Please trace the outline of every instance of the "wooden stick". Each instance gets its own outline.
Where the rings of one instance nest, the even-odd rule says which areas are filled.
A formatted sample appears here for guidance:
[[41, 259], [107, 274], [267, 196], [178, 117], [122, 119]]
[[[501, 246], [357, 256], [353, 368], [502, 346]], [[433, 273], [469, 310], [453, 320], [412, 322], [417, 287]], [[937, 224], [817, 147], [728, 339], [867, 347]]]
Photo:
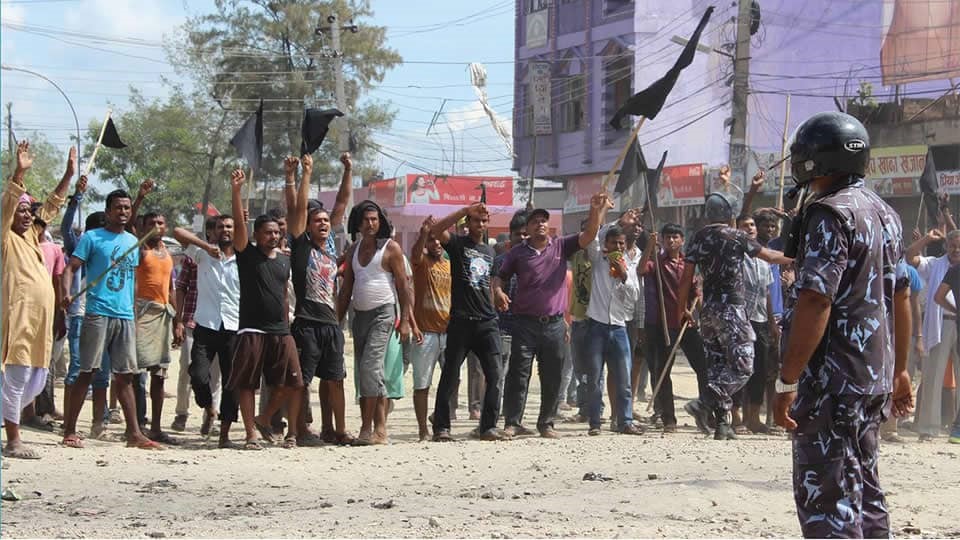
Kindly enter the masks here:
[[254, 171], [251, 166], [249, 178], [246, 183], [246, 190], [245, 209], [249, 215], [249, 207], [250, 203], [251, 193], [255, 189], [254, 180]]
[[685, 321], [669, 354], [663, 370], [660, 375], [652, 393], [652, 397], [649, 399], [646, 411], [650, 411], [654, 407], [655, 401], [664, 381], [672, 366], [672, 364], [678, 349], [684, 335], [689, 326], [689, 321]]
[[921, 196], [917, 220], [916, 229], [919, 229], [920, 225], [921, 218], [924, 213], [924, 204], [925, 192], [921, 191]]
[[532, 149], [531, 172], [529, 191], [528, 200], [526, 206], [526, 210], [529, 212], [535, 208], [534, 203], [535, 176], [535, 172], [537, 157], [537, 141], [538, 137], [535, 133], [533, 137]]
[[108, 109], [106, 116], [101, 128], [95, 147], [91, 156], [86, 165], [84, 175], [89, 175], [102, 142], [102, 139], [104, 135], [107, 123], [111, 116], [112, 111]]
[[637, 137], [640, 130], [646, 119], [645, 117], [641, 117], [639, 122], [634, 129], [626, 142], [613, 166], [607, 174], [603, 181], [602, 190], [606, 192], [608, 190], [608, 186], [614, 174], [621, 166], [632, 143]]
[[[663, 328], [665, 342], [669, 348], [671, 343], [670, 339], [663, 292], [663, 281], [662, 274], [659, 262], [659, 250], [655, 244], [651, 247], [647, 247], [654, 249], [653, 263], [654, 261], [658, 298], [660, 306], [661, 324]], [[647, 207], [649, 211], [651, 219], [651, 227], [655, 232], [656, 228], [656, 219], [654, 213], [654, 205], [650, 191], [650, 186], [648, 181], [644, 177], [643, 182], [647, 196]]]
[[159, 234], [159, 228], [156, 227], [147, 233], [133, 246], [128, 249], [117, 258], [113, 262], [108, 268], [93, 280], [88, 280], [87, 285], [80, 290], [77, 294], [73, 296], [71, 300], [78, 298], [81, 296], [98, 283], [113, 269], [118, 265], [131, 253], [142, 246], [146, 242], [153, 237]]
[[791, 96], [788, 92], [786, 100], [786, 109], [782, 142], [780, 169], [780, 182], [777, 208], [782, 209], [783, 205], [784, 188], [786, 167], [787, 133], [789, 125], [791, 98]]

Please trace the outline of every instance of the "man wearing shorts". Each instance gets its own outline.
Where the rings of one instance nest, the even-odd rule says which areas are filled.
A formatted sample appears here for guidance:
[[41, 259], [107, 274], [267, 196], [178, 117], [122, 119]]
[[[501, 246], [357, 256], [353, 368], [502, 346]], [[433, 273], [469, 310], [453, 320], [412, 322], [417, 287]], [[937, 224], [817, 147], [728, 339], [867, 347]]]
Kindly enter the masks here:
[[414, 295], [414, 318], [423, 336], [422, 342], [411, 344], [411, 362], [413, 366], [414, 395], [413, 400], [418, 426], [420, 442], [427, 441], [430, 436], [427, 420], [428, 398], [435, 365], [440, 362], [446, 346], [446, 330], [450, 315], [451, 274], [449, 259], [444, 256], [443, 247], [430, 230], [434, 222], [432, 216], [423, 222], [417, 240], [412, 249], [410, 260], [413, 267]]
[[[150, 373], [151, 425], [146, 435], [152, 440], [166, 444], [178, 444], [175, 440], [161, 430], [161, 420], [164, 398], [164, 384], [170, 363], [170, 340], [173, 317], [176, 312], [175, 306], [171, 306], [171, 291], [173, 283], [173, 260], [162, 239], [166, 232], [166, 222], [164, 216], [151, 212], [144, 215], [143, 235], [155, 229], [159, 231], [140, 247], [140, 262], [136, 270], [136, 349], [138, 366], [141, 371]], [[143, 418], [147, 411], [138, 409], [138, 417]]]
[[337, 303], [337, 321], [342, 320], [351, 302], [354, 310], [352, 321], [358, 392], [361, 409], [361, 429], [355, 445], [387, 444], [386, 418], [388, 396], [384, 366], [387, 350], [397, 317], [395, 304], [398, 296], [400, 304], [398, 329], [401, 341], [407, 341], [411, 333], [410, 316], [412, 312], [402, 250], [398, 243], [390, 239], [391, 228], [386, 216], [376, 203], [366, 200], [354, 207], [348, 220], [348, 233], [361, 235], [361, 239], [350, 247], [346, 254], [346, 263], [342, 286]]
[[[80, 372], [70, 393], [69, 414], [65, 415], [63, 445], [81, 449], [83, 445], [76, 431], [76, 423], [83, 406], [87, 390], [96, 371], [101, 368], [104, 351], [109, 354], [117, 395], [125, 419], [127, 446], [148, 449], [163, 448], [141, 432], [137, 421], [134, 395], [132, 386], [134, 377], [139, 373], [136, 355], [136, 333], [134, 317], [134, 274], [140, 260], [136, 237], [124, 230], [132, 214], [131, 196], [123, 190], [115, 190], [106, 197], [105, 226], [85, 233], [81, 238], [63, 275], [62, 284], [66, 289], [72, 281], [74, 275], [82, 266], [90, 287], [86, 294], [86, 310], [80, 333]], [[67, 306], [74, 299], [64, 293], [64, 302]]]
[[[219, 401], [216, 396], [216, 388], [226, 388], [230, 377], [239, 321], [240, 285], [236, 253], [233, 246], [234, 220], [230, 215], [221, 215], [214, 218], [213, 243], [204, 242], [187, 230], [180, 228], [174, 229], [174, 237], [186, 247], [185, 253], [197, 263], [197, 307], [194, 315], [193, 344], [190, 351], [190, 382], [197, 405], [205, 410], [200, 432], [204, 436], [209, 435], [212, 423], [217, 417], [216, 403], [219, 402], [220, 430], [218, 448], [233, 448], [229, 435], [231, 424], [238, 420], [238, 405], [234, 391], [223, 391]], [[216, 381], [217, 373], [214, 365], [219, 365], [220, 385]]]
[[[288, 216], [288, 227], [293, 239], [290, 243], [292, 274], [296, 304], [292, 333], [297, 344], [304, 387], [308, 388], [313, 377], [321, 378], [318, 393], [322, 414], [322, 432], [320, 438], [306, 430], [309, 399], [303, 399], [304, 409], [301, 413], [298, 431], [300, 445], [315, 445], [328, 441], [343, 445], [353, 443], [353, 438], [346, 430], [344, 380], [346, 376], [344, 361], [344, 337], [336, 316], [337, 253], [330, 240], [333, 225], [341, 223], [349, 194], [352, 165], [349, 153], [343, 153], [340, 158], [344, 166], [342, 181], [332, 216], [318, 201], [308, 201], [313, 158], [308, 154], [301, 157], [303, 174], [295, 202]], [[295, 173], [296, 163], [291, 163]]]
[[[288, 431], [283, 443], [283, 448], [295, 448], [297, 444], [297, 431], [303, 382], [296, 353], [296, 344], [290, 334], [287, 313], [286, 285], [290, 275], [290, 257], [280, 252], [280, 228], [275, 218], [265, 215], [258, 216], [254, 223], [254, 237], [256, 244], [249, 243], [242, 194], [245, 176], [241, 168], [232, 172], [232, 204], [236, 222], [233, 243], [236, 254], [240, 286], [239, 327], [236, 349], [227, 391], [236, 391], [246, 433], [244, 449], [259, 450], [263, 448], [257, 435], [258, 430], [266, 441], [272, 441], [271, 416], [286, 404], [288, 415]], [[260, 385], [262, 376], [271, 390], [270, 400], [263, 415], [254, 417], [254, 392]]]

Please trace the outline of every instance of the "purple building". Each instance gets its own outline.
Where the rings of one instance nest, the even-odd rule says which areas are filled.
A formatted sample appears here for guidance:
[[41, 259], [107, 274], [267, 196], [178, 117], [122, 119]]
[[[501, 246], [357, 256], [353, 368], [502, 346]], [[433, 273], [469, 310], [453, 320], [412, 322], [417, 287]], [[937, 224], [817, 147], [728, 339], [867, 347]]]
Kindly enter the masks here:
[[[663, 75], [676, 59], [710, 1], [703, 0], [517, 0], [513, 169], [522, 177], [530, 177], [536, 138], [536, 176], [566, 182], [567, 195], [565, 227], [572, 229], [626, 140], [629, 131], [613, 131], [607, 121], [623, 100]], [[747, 175], [780, 159], [787, 94], [792, 95], [788, 135], [809, 115], [840, 106], [852, 113], [862, 104], [877, 111], [893, 101], [902, 114], [874, 115], [866, 119], [875, 147], [928, 147], [948, 169], [960, 169], [956, 149], [960, 134], [955, 121], [937, 129], [938, 139], [932, 142], [919, 127], [915, 135], [891, 137], [903, 122], [923, 120], [902, 115], [907, 99], [940, 97], [951, 85], [944, 70], [930, 70], [925, 81], [894, 85], [890, 74], [896, 61], [900, 71], [916, 70], [909, 60], [890, 58], [881, 62], [881, 50], [896, 28], [912, 39], [917, 35], [904, 26], [911, 15], [918, 15], [914, 0], [759, 0], [760, 18], [751, 37], [749, 91], [747, 103]], [[654, 161], [664, 150], [669, 151], [667, 165], [704, 164], [707, 171], [729, 162], [733, 59], [737, 25], [738, 1], [718, 1], [693, 64], [682, 73], [661, 114], [644, 125], [638, 137], [648, 161]], [[947, 50], [914, 52], [920, 57], [947, 59], [946, 66], [960, 73], [959, 38], [946, 41]], [[893, 190], [890, 177], [873, 182], [887, 198], [919, 196], [904, 187]], [[779, 176], [776, 170], [769, 177], [764, 204], [770, 204], [779, 191]], [[960, 21], [949, 20], [945, 25], [960, 37]], [[537, 84], [540, 74], [549, 75], [549, 85]], [[537, 88], [549, 88], [549, 103]], [[708, 171], [705, 191], [712, 187]]]

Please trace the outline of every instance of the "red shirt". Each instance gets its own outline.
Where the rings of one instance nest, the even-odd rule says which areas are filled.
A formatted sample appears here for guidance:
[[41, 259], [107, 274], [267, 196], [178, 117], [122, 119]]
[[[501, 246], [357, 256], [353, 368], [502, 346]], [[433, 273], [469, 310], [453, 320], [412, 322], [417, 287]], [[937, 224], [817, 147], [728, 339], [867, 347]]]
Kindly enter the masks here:
[[[681, 311], [678, 305], [678, 297], [680, 286], [685, 268], [685, 262], [681, 253], [676, 259], [669, 259], [662, 250], [659, 255], [660, 266], [663, 283], [663, 294], [668, 326], [669, 329], [679, 329], [679, 323]], [[646, 262], [644, 278], [645, 308], [645, 326], [658, 327], [662, 326], [657, 288], [657, 278], [653, 260]]]

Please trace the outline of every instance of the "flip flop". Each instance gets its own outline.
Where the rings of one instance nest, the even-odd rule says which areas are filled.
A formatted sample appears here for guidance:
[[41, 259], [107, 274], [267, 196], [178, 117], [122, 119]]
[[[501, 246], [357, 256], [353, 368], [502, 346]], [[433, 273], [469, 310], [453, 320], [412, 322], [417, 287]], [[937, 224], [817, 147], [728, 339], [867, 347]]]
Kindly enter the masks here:
[[249, 451], [261, 451], [265, 449], [259, 440], [253, 440], [251, 441], [246, 441], [242, 447], [242, 450]]
[[241, 445], [228, 440], [229, 441], [218, 441], [218, 449], [230, 449], [234, 450], [242, 448]]
[[40, 417], [35, 416], [31, 419], [23, 423], [21, 426], [47, 432], [51, 432], [55, 431], [56, 427], [55, 422], [51, 420], [47, 421]]
[[351, 446], [369, 446], [373, 444], [372, 440], [368, 438], [358, 437], [355, 437], [351, 443]]
[[286, 437], [281, 444], [281, 448], [288, 449], [296, 449], [298, 445], [295, 437]]
[[273, 431], [271, 427], [267, 425], [263, 425], [255, 421], [254, 422], [255, 427], [263, 440], [271, 444], [275, 442], [273, 435]]
[[325, 443], [323, 438], [313, 433], [309, 433], [299, 438], [296, 441], [297, 445], [303, 447], [316, 447], [323, 446]]
[[166, 445], [174, 446], [178, 446], [181, 444], [180, 441], [170, 436], [165, 432], [153, 433], [149, 432], [144, 434], [152, 441]]
[[137, 443], [132, 443], [128, 442], [127, 445], [128, 448], [135, 448], [145, 450], [161, 451], [165, 449], [163, 446], [152, 440], [148, 439]]
[[333, 441], [336, 445], [343, 446], [348, 446], [353, 444], [356, 439], [353, 435], [348, 432], [336, 434]]
[[60, 444], [65, 447], [80, 449], [84, 448], [84, 444], [78, 434], [73, 434], [64, 437]]
[[734, 431], [736, 435], [750, 435], [754, 433], [744, 424], [740, 424], [734, 427]]
[[40, 454], [34, 449], [24, 446], [13, 449], [5, 446], [2, 451], [2, 457], [31, 460], [37, 460], [41, 458]]

